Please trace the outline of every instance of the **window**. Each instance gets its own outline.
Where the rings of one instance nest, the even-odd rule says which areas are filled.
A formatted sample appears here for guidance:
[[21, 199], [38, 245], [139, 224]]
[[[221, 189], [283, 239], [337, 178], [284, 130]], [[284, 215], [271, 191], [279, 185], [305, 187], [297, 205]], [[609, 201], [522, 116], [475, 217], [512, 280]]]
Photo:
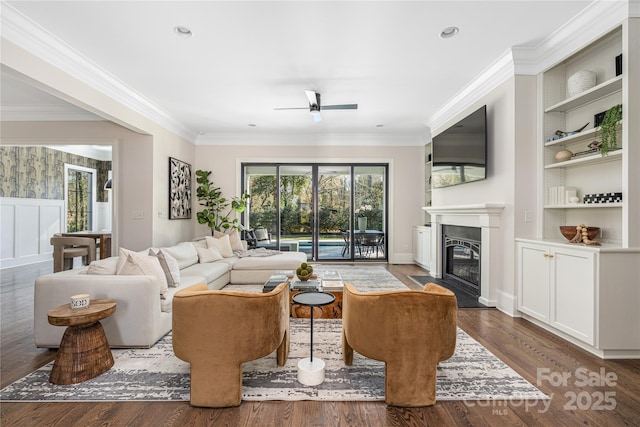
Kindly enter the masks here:
[[90, 231], [94, 229], [94, 209], [96, 201], [96, 170], [79, 166], [65, 164], [65, 196], [66, 218], [66, 232], [85, 231]]

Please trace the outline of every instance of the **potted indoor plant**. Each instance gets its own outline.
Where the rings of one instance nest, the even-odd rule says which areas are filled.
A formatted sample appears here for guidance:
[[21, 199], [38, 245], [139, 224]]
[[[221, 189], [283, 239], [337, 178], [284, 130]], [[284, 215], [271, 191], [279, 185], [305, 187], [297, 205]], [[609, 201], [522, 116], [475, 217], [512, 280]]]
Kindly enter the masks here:
[[367, 227], [367, 217], [372, 211], [372, 205], [363, 205], [353, 211], [356, 215], [358, 222], [358, 228], [360, 232], [365, 232]]
[[600, 126], [601, 138], [602, 145], [601, 146], [601, 155], [606, 156], [609, 152], [617, 149], [617, 142], [618, 124], [622, 119], [622, 105], [619, 104], [612, 107], [606, 112], [603, 120]]
[[212, 171], [196, 170], [196, 181], [199, 185], [196, 189], [196, 196], [199, 204], [205, 208], [197, 214], [197, 219], [199, 224], [206, 224], [211, 228], [212, 236], [215, 231], [224, 232], [230, 229], [236, 229], [241, 231], [243, 228], [238, 218], [231, 218], [232, 214], [245, 212], [247, 201], [250, 196], [247, 194], [243, 194], [239, 197], [234, 197], [230, 200], [223, 197], [221, 189], [215, 186], [213, 182], [209, 178]]

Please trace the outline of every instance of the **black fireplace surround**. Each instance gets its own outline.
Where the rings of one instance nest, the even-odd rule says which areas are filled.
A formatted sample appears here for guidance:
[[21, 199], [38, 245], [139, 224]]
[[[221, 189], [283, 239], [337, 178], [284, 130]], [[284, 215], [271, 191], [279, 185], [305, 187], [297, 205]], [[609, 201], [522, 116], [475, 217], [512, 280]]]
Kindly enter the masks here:
[[481, 239], [481, 228], [449, 225], [442, 225], [443, 263], [443, 279], [458, 286], [470, 294], [476, 296], [480, 296], [481, 273], [480, 275]]

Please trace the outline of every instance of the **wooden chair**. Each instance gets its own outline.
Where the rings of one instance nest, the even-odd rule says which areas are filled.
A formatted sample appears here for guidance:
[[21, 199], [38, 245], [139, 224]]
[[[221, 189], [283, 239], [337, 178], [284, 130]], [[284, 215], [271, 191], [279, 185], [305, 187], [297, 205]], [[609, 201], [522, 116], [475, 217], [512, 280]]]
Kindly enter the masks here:
[[82, 257], [83, 265], [87, 265], [96, 259], [96, 244], [95, 239], [86, 237], [78, 237], [54, 236], [49, 241], [53, 247], [53, 259], [54, 273], [59, 271], [68, 270], [73, 268], [73, 260], [77, 257]]

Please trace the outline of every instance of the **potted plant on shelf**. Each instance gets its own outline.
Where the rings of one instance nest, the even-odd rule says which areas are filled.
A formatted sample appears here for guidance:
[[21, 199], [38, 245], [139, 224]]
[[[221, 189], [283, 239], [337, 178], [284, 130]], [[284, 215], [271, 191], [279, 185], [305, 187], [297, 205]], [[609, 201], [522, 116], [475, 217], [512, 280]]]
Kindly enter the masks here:
[[247, 194], [243, 194], [239, 197], [233, 197], [230, 201], [222, 196], [221, 188], [215, 186], [213, 182], [209, 178], [212, 171], [196, 170], [196, 181], [199, 185], [196, 189], [196, 194], [199, 204], [205, 208], [197, 214], [197, 219], [199, 224], [207, 224], [211, 229], [212, 236], [215, 231], [224, 232], [230, 229], [236, 229], [240, 231], [244, 228], [237, 218], [230, 219], [231, 214], [244, 212], [246, 208], [247, 200], [251, 197]]
[[601, 138], [602, 145], [601, 146], [601, 155], [606, 156], [609, 152], [617, 149], [617, 142], [618, 124], [622, 119], [622, 105], [618, 104], [606, 111], [604, 118], [600, 126]]

